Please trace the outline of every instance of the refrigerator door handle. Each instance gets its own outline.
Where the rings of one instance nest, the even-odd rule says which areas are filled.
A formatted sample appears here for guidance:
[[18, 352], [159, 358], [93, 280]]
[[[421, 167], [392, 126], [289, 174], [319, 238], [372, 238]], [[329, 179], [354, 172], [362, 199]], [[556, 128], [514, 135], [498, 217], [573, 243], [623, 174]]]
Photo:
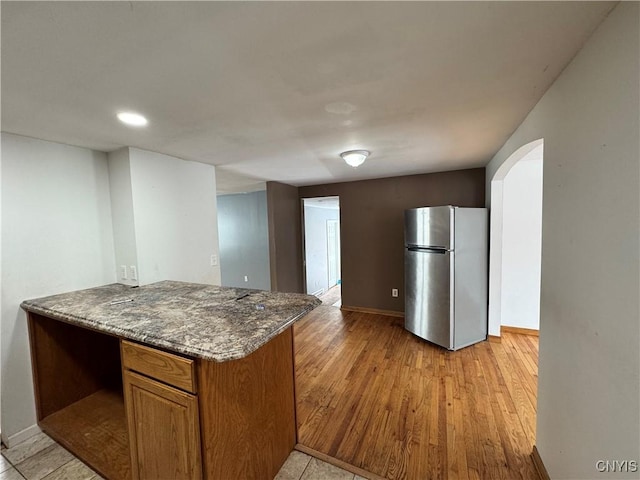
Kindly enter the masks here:
[[428, 247], [408, 246], [407, 249], [408, 251], [417, 252], [429, 253], [440, 254], [445, 254], [450, 251], [444, 248]]

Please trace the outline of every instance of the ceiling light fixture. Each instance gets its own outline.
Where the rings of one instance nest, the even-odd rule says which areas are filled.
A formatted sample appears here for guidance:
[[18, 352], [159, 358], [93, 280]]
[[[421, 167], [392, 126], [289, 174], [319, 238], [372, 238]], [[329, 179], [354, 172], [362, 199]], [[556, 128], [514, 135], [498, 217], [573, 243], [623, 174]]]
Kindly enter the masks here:
[[346, 151], [341, 153], [340, 155], [345, 162], [349, 165], [355, 168], [363, 164], [367, 157], [369, 156], [370, 152], [366, 150], [352, 150]]
[[143, 116], [139, 114], [132, 112], [121, 112], [117, 114], [117, 118], [123, 123], [127, 125], [137, 127], [146, 126], [148, 123], [147, 119]]

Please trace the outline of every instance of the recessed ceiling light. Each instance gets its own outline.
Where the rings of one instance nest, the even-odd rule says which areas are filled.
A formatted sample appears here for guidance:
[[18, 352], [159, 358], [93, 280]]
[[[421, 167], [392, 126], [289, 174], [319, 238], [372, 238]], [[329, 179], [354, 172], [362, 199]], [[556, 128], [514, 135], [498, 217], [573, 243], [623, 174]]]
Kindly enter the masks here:
[[142, 126], [146, 126], [148, 123], [147, 119], [143, 116], [139, 114], [132, 112], [121, 112], [117, 114], [117, 118], [123, 123], [130, 126], [134, 126], [138, 127]]

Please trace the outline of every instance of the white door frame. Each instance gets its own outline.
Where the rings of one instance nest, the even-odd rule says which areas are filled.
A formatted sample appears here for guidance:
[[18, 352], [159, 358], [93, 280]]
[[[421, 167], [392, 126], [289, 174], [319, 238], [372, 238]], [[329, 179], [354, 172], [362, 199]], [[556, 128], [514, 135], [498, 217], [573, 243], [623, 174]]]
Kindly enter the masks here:
[[[339, 228], [339, 220], [326, 220], [327, 242], [327, 264], [328, 286], [329, 289], [336, 285], [340, 277], [340, 251]], [[330, 234], [331, 225], [333, 228], [333, 241], [331, 241]], [[332, 276], [332, 267], [335, 274], [335, 282]], [[331, 257], [333, 252], [333, 258]]]

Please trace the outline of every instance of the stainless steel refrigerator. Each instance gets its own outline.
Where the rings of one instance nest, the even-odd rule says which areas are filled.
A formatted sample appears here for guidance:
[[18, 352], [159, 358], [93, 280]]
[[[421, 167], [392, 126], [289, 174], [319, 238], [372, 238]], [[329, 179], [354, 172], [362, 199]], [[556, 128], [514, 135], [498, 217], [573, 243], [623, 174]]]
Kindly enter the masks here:
[[488, 214], [486, 208], [465, 208], [449, 206], [410, 209], [405, 211], [405, 328], [419, 337], [451, 350], [456, 350], [487, 339], [488, 281]]

